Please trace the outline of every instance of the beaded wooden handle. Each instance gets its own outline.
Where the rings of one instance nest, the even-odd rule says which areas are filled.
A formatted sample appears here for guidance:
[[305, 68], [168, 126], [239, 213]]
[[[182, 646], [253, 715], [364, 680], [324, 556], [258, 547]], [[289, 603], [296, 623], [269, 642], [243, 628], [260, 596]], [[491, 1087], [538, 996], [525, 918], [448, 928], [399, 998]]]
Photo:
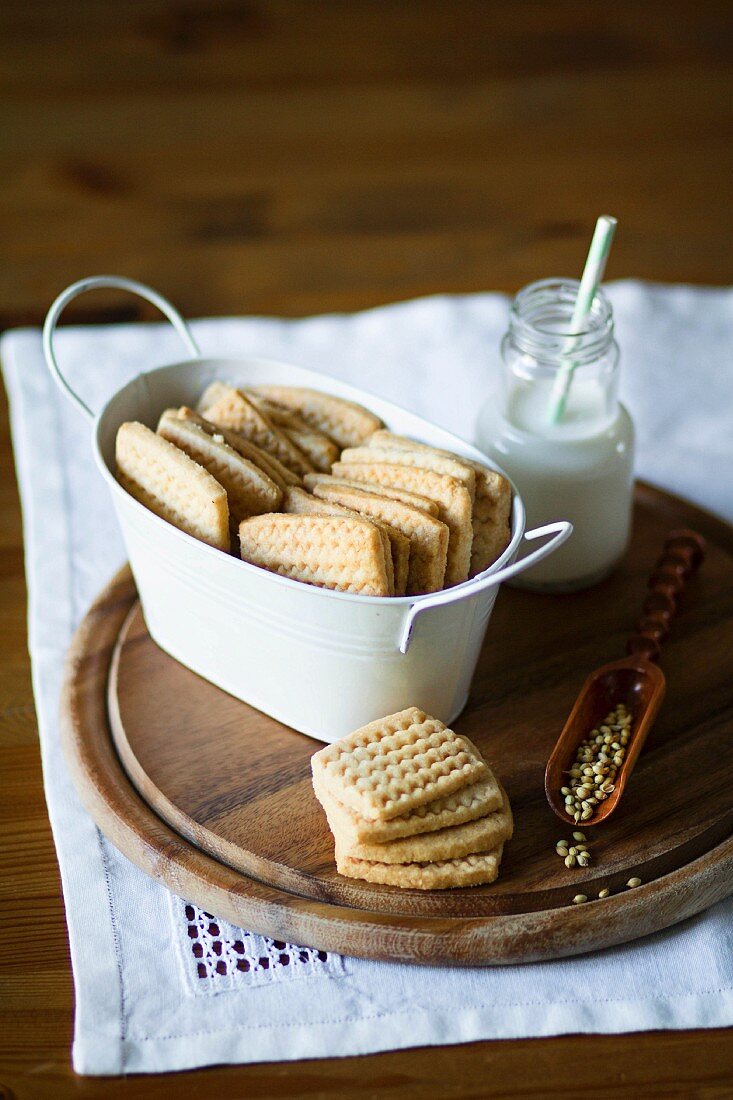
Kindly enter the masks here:
[[627, 642], [627, 653], [641, 655], [655, 662], [660, 656], [661, 645], [668, 635], [672, 617], [677, 613], [679, 601], [688, 580], [699, 568], [704, 558], [706, 546], [705, 539], [694, 530], [682, 529], [670, 532], [648, 582], [649, 592], [645, 601], [642, 614], [636, 624], [635, 632]]

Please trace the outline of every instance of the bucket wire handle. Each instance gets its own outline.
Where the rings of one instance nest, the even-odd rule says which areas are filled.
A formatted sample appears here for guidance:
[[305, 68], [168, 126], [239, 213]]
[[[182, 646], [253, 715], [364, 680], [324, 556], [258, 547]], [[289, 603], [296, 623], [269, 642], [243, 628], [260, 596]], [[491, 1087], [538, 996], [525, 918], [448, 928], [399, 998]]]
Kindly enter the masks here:
[[46, 361], [52, 375], [59, 386], [90, 419], [94, 419], [94, 413], [72, 387], [61, 371], [57, 362], [54, 346], [54, 337], [60, 316], [65, 307], [75, 298], [87, 291], [99, 288], [110, 288], [128, 291], [141, 297], [155, 306], [166, 316], [181, 337], [192, 356], [199, 357], [200, 353], [198, 346], [186, 322], [171, 303], [151, 288], [138, 282], [123, 277], [111, 276], [93, 276], [80, 280], [66, 288], [56, 299], [51, 306], [45, 320], [43, 330], [43, 348]]
[[496, 586], [542, 560], [565, 542], [573, 531], [573, 525], [569, 521], [559, 520], [526, 532], [524, 538], [530, 541], [546, 536], [553, 536], [545, 543], [521, 559], [492, 574], [478, 577], [457, 587], [450, 588], [430, 596], [420, 598], [418, 602], [411, 604], [404, 618], [398, 644], [399, 651], [404, 654], [409, 648], [416, 620], [425, 611], [445, 604], [458, 602], [471, 597], [481, 590]]

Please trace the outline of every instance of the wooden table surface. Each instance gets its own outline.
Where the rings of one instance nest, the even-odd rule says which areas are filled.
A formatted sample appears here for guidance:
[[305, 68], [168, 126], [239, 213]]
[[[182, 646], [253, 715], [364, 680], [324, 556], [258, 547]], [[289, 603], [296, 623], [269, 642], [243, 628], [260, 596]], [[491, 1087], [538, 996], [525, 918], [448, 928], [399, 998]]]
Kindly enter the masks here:
[[[437, 291], [513, 290], [539, 276], [579, 273], [594, 217], [608, 211], [621, 220], [608, 275], [710, 284], [733, 284], [730, 213], [733, 197], [733, 23], [728, 2], [465, 0], [115, 0], [27, 0], [0, 11], [0, 227], [0, 327], [40, 323], [54, 294], [77, 277], [106, 271], [150, 281], [190, 315], [351, 310]], [[0, 427], [0, 662], [1, 890], [0, 1098], [197, 1096], [202, 1097], [561, 1097], [591, 1089], [595, 1097], [691, 1097], [715, 1100], [733, 1096], [733, 1044], [724, 1030], [482, 1043], [349, 1059], [222, 1068], [184, 1076], [99, 1080], [75, 1078], [69, 1064], [73, 992], [57, 867], [44, 803], [26, 638], [21, 524], [4, 405]], [[145, 317], [128, 299], [100, 295], [83, 299], [70, 315], [81, 321]]]

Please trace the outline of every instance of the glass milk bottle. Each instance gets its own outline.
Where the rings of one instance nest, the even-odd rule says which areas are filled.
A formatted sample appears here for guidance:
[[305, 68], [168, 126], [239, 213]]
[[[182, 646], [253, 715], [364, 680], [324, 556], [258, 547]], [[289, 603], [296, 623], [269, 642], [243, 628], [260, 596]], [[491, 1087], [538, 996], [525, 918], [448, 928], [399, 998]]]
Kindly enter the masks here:
[[[523, 575], [517, 586], [544, 591], [572, 591], [595, 584], [611, 571], [624, 553], [630, 536], [633, 483], [634, 432], [630, 415], [618, 400], [619, 358], [610, 303], [600, 290], [596, 292], [583, 332], [572, 335], [570, 323], [580, 284], [574, 279], [548, 279], [528, 285], [515, 298], [511, 308], [509, 329], [502, 343], [501, 386], [481, 411], [477, 427], [478, 445], [512, 477], [526, 505], [528, 528], [562, 518], [573, 522], [574, 532], [563, 547]], [[552, 413], [560, 371], [574, 365], [563, 416], [553, 423]]]

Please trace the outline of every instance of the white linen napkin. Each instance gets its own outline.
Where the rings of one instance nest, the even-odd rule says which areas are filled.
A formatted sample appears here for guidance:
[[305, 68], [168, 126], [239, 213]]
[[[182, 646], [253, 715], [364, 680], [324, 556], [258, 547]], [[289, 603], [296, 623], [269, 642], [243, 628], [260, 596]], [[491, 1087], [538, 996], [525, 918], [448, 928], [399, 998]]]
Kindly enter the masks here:
[[[733, 901], [729, 899], [690, 921], [644, 940], [576, 959], [497, 969], [435, 969], [335, 957], [254, 936], [173, 897], [128, 862], [106, 841], [80, 806], [60, 753], [57, 713], [63, 660], [71, 635], [93, 597], [125, 557], [106, 489], [92, 462], [88, 425], [57, 390], [43, 362], [40, 331], [20, 330], [5, 334], [0, 349], [11, 405], [13, 435], [24, 515], [30, 642], [47, 800], [62, 875], [76, 991], [74, 1069], [85, 1075], [175, 1070], [210, 1064], [356, 1054], [419, 1045], [565, 1033], [722, 1026], [733, 1023]], [[362, 385], [470, 438], [477, 409], [490, 388], [508, 312], [503, 295], [426, 298], [350, 316], [328, 316], [296, 321], [257, 318], [206, 320], [193, 326], [204, 353], [259, 354], [288, 360]], [[609, 286], [622, 352], [623, 396], [638, 426], [638, 474], [697, 501], [733, 520], [733, 480], [719, 474], [733, 465], [730, 370], [733, 345], [733, 292], [621, 282]], [[135, 373], [183, 357], [176, 333], [166, 326], [123, 325], [64, 329], [58, 336], [59, 359], [93, 409]]]

